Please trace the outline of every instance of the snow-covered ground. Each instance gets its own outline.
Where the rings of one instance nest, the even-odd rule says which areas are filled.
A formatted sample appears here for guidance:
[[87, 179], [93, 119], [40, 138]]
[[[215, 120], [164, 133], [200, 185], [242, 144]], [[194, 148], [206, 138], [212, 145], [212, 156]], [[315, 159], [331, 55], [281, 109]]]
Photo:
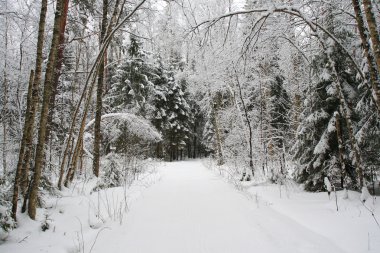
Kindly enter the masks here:
[[258, 197], [261, 206], [269, 206], [274, 210], [284, 215], [310, 230], [318, 234], [323, 236], [346, 252], [358, 253], [363, 252], [380, 252], [380, 227], [376, 222], [374, 218], [380, 219], [380, 203], [373, 198], [368, 199], [366, 203], [360, 202], [360, 193], [348, 191], [348, 199], [343, 191], [339, 191], [335, 196], [334, 191], [329, 198], [327, 192], [319, 193], [313, 193], [301, 191], [296, 185], [278, 186], [280, 185], [262, 185], [251, 187], [247, 186], [245, 187], [251, 197], [254, 198]]
[[[20, 228], [12, 232], [6, 243], [0, 245], [0, 252], [49, 252], [60, 253], [86, 252], [171, 253], [193, 252], [236, 253], [253, 252], [326, 253], [353, 252], [380, 252], [380, 231], [369, 211], [360, 203], [358, 194], [350, 191], [348, 200], [343, 200], [339, 192], [338, 199], [339, 210], [337, 213], [334, 196], [329, 200], [326, 193], [304, 193], [295, 186], [283, 187], [280, 196], [279, 186], [268, 185], [254, 186], [244, 185], [243, 190], [239, 190], [216, 172], [203, 166], [201, 161], [187, 161], [185, 162], [164, 163], [157, 169], [160, 176], [152, 175], [137, 182], [130, 189], [116, 188], [98, 193], [80, 195], [73, 192], [67, 192], [66, 197], [51, 201], [51, 209], [47, 210], [50, 228], [44, 232], [41, 231], [41, 223], [45, 218], [40, 209], [38, 221], [31, 221], [24, 216], [20, 216]], [[369, 209], [374, 208], [376, 216], [380, 216], [380, 204], [369, 204]], [[125, 198], [129, 204], [125, 214]]]

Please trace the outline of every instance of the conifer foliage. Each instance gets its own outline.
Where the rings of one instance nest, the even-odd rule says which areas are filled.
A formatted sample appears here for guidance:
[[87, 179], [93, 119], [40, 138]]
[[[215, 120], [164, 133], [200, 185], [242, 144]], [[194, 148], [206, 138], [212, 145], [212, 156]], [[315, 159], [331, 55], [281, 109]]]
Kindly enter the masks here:
[[190, 143], [191, 125], [194, 124], [192, 112], [189, 105], [190, 99], [185, 93], [187, 84], [185, 79], [178, 81], [176, 78], [176, 74], [181, 71], [179, 60], [175, 58], [168, 59], [169, 64], [165, 67], [163, 61], [158, 57], [143, 50], [142, 45], [135, 36], [131, 36], [130, 43], [128, 47], [128, 54], [119, 66], [114, 70], [115, 74], [112, 79], [113, 83], [108, 100], [110, 110], [115, 111], [128, 111], [144, 117], [150, 120], [155, 127], [159, 130], [163, 137], [163, 141], [156, 146], [156, 155], [171, 160], [181, 159], [188, 155], [185, 151]]
[[142, 51], [141, 44], [136, 37], [131, 36], [127, 54], [122, 60], [116, 70], [116, 74], [112, 78], [113, 84], [110, 93], [111, 93], [110, 97], [109, 106], [112, 111], [120, 111], [133, 110], [137, 114], [145, 117], [147, 115], [149, 105], [146, 101], [151, 97], [153, 86], [152, 81], [155, 75], [153, 66], [147, 62], [147, 57], [146, 52]]

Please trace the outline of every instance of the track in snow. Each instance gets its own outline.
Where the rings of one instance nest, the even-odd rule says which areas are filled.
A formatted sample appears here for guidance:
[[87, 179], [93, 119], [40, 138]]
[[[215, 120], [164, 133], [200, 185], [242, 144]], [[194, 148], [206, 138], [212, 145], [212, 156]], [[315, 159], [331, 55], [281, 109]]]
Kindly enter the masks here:
[[326, 238], [311, 231], [297, 223], [293, 220], [275, 211], [269, 206], [259, 205], [242, 194], [214, 173], [203, 166], [200, 161], [170, 162], [159, 169], [163, 179], [145, 191], [142, 198], [133, 204], [124, 224], [119, 228], [109, 231], [104, 231], [99, 237], [92, 252], [159, 253], [244, 253], [250, 252], [265, 253], [278, 253], [282, 252], [296, 253], [300, 252], [309, 253], [338, 253], [343, 251], [333, 244]]

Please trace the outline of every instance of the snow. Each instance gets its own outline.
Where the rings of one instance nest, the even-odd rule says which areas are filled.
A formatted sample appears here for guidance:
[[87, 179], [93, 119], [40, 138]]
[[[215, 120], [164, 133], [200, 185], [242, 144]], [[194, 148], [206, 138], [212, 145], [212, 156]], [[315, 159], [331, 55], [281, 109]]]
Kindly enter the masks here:
[[[160, 132], [159, 134], [156, 129], [145, 119], [139, 117], [133, 114], [127, 113], [107, 113], [109, 114], [102, 115], [101, 120], [103, 121], [107, 119], [117, 119], [122, 120], [126, 123], [128, 124], [128, 129], [130, 132], [143, 139], [152, 141], [156, 142], [162, 139]], [[88, 123], [87, 124], [84, 129], [86, 132], [95, 122], [95, 118]]]
[[[147, 173], [140, 176], [140, 180], [136, 181], [129, 187], [118, 187], [91, 193], [92, 189], [97, 184], [96, 180], [85, 180], [75, 182], [73, 189], [67, 189], [62, 192], [62, 196], [46, 200], [46, 209], [37, 208], [37, 214], [36, 221], [29, 219], [27, 215], [19, 213], [18, 218], [19, 228], [11, 232], [5, 243], [0, 245], [0, 252], [26, 252], [30, 253], [39, 252], [66, 253], [83, 252], [89, 252], [91, 247], [96, 240], [96, 236], [100, 237], [106, 230], [123, 225], [128, 213], [124, 209], [128, 209], [131, 204], [141, 197], [144, 190], [159, 179], [159, 174], [152, 170]], [[46, 220], [49, 224], [49, 229], [44, 232], [40, 228]]]
[[329, 177], [324, 177], [324, 183], [327, 191], [330, 192], [332, 191], [332, 187], [330, 182], [328, 178]]
[[327, 81], [331, 79], [331, 76], [328, 70], [324, 68], [322, 71], [322, 73], [320, 75], [321, 80]]
[[309, 115], [306, 120], [307, 123], [313, 123], [319, 121], [319, 120], [329, 118], [330, 115], [325, 111], [323, 109], [318, 111], [317, 111]]
[[0, 206], [0, 215], [1, 215], [5, 216], [7, 211], [7, 210], [4, 206]]
[[333, 117], [330, 120], [328, 124], [327, 130], [329, 134], [330, 133], [337, 131], [336, 130], [336, 120], [339, 115], [338, 116], [338, 112], [335, 112]]
[[362, 202], [366, 202], [370, 197], [371, 196], [369, 192], [367, 187], [365, 186], [363, 186], [361, 192], [360, 199]]
[[[326, 131], [325, 131], [322, 136], [319, 142], [318, 143], [315, 147], [313, 153], [316, 154], [322, 154], [326, 152], [326, 150], [329, 150], [330, 146], [329, 148], [328, 135]], [[316, 167], [318, 166], [313, 166]]]
[[[345, 191], [337, 191], [339, 211], [336, 211], [335, 197], [329, 199], [326, 193], [307, 193], [294, 186], [282, 186], [282, 191], [286, 191], [286, 197], [280, 197], [279, 185], [262, 185], [255, 187], [251, 187], [247, 190], [253, 195], [257, 195], [268, 205], [275, 210], [298, 223], [309, 230], [321, 235], [345, 252], [350, 253], [380, 252], [380, 230], [370, 213], [360, 200], [360, 193], [348, 191], [348, 199], [345, 199], [346, 195]], [[374, 211], [376, 216], [380, 217], [380, 206], [377, 202], [375, 206], [369, 208]]]
[[[340, 253], [380, 252], [380, 230], [376, 225], [371, 215], [363, 206], [358, 193], [350, 192], [347, 200], [342, 199], [343, 192], [338, 192], [339, 213], [335, 207], [335, 200], [329, 200], [326, 193], [306, 193], [293, 184], [286, 184], [282, 186], [283, 195], [279, 194], [279, 185], [254, 185], [249, 182], [239, 189], [229, 182], [216, 171], [206, 168], [201, 161], [183, 161], [185, 162], [162, 163], [158, 170], [159, 175], [144, 177], [126, 190], [119, 187], [91, 194], [79, 194], [85, 186], [84, 184], [64, 192], [64, 197], [49, 201], [51, 208], [45, 210], [51, 224], [49, 230], [42, 232], [40, 227], [45, 215], [40, 208], [37, 221], [32, 221], [24, 215], [19, 215], [21, 227], [11, 233], [7, 242], [0, 246], [0, 252], [57, 252], [113, 252], [146, 253], [211, 252], [219, 253], [228, 252], [244, 253], [252, 252], [295, 253], [299, 252], [310, 253]], [[128, 198], [128, 213], [118, 212], [125, 194]], [[379, 204], [368, 207], [379, 215]]]

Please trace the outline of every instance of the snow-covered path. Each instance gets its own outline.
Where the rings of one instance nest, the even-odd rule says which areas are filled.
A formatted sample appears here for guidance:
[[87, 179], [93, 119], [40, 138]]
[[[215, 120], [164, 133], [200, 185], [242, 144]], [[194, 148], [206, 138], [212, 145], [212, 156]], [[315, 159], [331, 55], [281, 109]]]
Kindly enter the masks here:
[[160, 169], [162, 180], [145, 191], [142, 198], [133, 204], [124, 224], [120, 227], [105, 231], [100, 235], [92, 252], [155, 253], [197, 253], [208, 252], [221, 253], [226, 252], [233, 253], [256, 252], [260, 253], [279, 252], [295, 253], [300, 252], [310, 253], [319, 252], [326, 253], [330, 252], [337, 253], [344, 252], [326, 238], [311, 231], [297, 223], [293, 220], [275, 211], [269, 206], [258, 203], [254, 200], [248, 198], [213, 172], [204, 167], [199, 160], [171, 163]]

